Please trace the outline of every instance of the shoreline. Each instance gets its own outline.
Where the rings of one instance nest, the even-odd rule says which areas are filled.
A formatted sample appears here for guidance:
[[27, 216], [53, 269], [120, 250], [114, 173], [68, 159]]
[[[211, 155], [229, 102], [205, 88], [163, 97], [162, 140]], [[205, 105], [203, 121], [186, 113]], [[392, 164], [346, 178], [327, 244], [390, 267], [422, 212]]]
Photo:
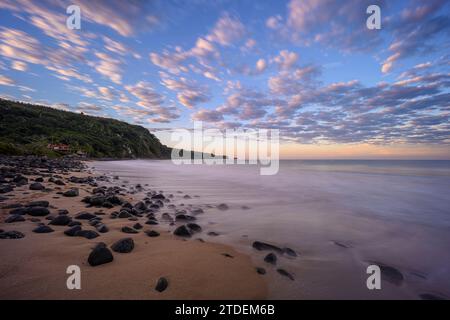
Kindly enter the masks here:
[[[103, 186], [109, 187], [108, 177], [101, 176], [89, 183], [70, 182], [70, 177], [82, 178], [93, 177], [91, 169], [85, 168], [81, 170], [50, 170], [33, 168], [38, 175], [28, 175], [15, 172], [27, 178], [29, 183], [17, 187], [1, 196], [8, 199], [0, 202], [0, 229], [6, 231], [18, 231], [25, 235], [22, 239], [0, 239], [0, 251], [2, 258], [0, 265], [0, 299], [266, 299], [268, 295], [266, 279], [256, 272], [254, 264], [249, 256], [238, 252], [229, 246], [176, 236], [166, 230], [162, 226], [145, 224], [146, 217], [142, 215], [127, 218], [112, 218], [111, 213], [116, 212], [121, 206], [109, 208], [86, 208], [86, 204], [80, 201], [87, 196], [91, 196], [94, 189]], [[117, 241], [124, 238], [133, 238], [134, 248], [130, 253], [118, 253], [111, 250], [114, 261], [97, 266], [91, 266], [87, 261], [92, 249], [100, 242], [104, 242], [108, 248]], [[70, 211], [67, 215], [74, 221], [81, 221], [83, 230], [97, 231], [98, 236], [93, 239], [86, 239], [80, 236], [70, 237], [63, 233], [70, 227], [50, 225], [47, 216], [58, 216], [58, 211], [63, 209]], [[5, 223], [11, 212], [18, 203], [24, 205], [33, 201], [48, 201], [50, 214], [42, 217], [34, 217], [24, 214], [25, 221]], [[67, 290], [66, 281], [69, 276], [66, 272], [68, 265], [78, 265], [81, 270], [81, 290]], [[86, 221], [74, 219], [75, 215], [83, 211], [97, 214], [102, 224], [106, 225], [110, 231], [103, 233]], [[121, 190], [118, 196], [133, 204], [142, 200], [142, 196], [152, 191], [142, 185], [138, 193], [133, 186], [131, 191]], [[29, 186], [38, 176], [43, 178], [42, 185], [53, 190], [29, 191]], [[166, 278], [169, 284], [166, 290], [159, 292], [154, 289], [160, 277]], [[137, 222], [144, 227], [133, 234], [123, 233], [122, 227], [127, 226], [132, 229]], [[40, 223], [55, 230], [50, 233], [38, 233], [32, 232]], [[73, 188], [78, 188], [80, 194], [75, 197], [66, 197], [56, 192], [64, 192]], [[66, 185], [56, 185], [47, 181], [55, 175]], [[144, 231], [155, 230], [160, 236], [150, 237]], [[170, 203], [170, 199], [165, 199], [165, 205]], [[18, 170], [28, 171], [26, 167]]]

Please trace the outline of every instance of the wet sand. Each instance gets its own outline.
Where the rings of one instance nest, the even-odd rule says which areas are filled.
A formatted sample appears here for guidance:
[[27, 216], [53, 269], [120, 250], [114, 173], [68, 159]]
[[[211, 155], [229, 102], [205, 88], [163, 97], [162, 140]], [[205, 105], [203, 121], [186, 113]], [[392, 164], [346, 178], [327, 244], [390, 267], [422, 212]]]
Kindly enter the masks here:
[[[125, 234], [120, 230], [123, 225], [132, 226], [136, 222], [125, 219], [110, 219], [109, 214], [116, 209], [100, 209], [106, 214], [101, 216], [110, 231], [90, 240], [80, 237], [68, 237], [62, 232], [69, 228], [65, 226], [51, 226], [55, 232], [40, 235], [31, 231], [38, 225], [30, 221], [10, 223], [3, 222], [11, 209], [0, 209], [0, 228], [6, 231], [15, 230], [24, 233], [25, 237], [21, 239], [0, 239], [0, 299], [263, 299], [267, 297], [267, 284], [263, 276], [258, 274], [249, 256], [235, 251], [229, 246], [199, 241], [198, 239], [184, 239], [174, 235], [162, 227], [145, 225], [137, 234]], [[16, 188], [11, 199], [1, 203], [0, 207], [13, 203], [25, 204], [30, 201], [41, 200], [49, 200], [51, 215], [59, 209], [67, 209], [72, 217], [81, 211], [94, 212], [99, 210], [95, 208], [86, 209], [85, 204], [79, 201], [85, 196], [90, 195], [91, 186], [68, 183], [62, 189], [49, 192], [28, 190], [28, 185]], [[92, 249], [97, 243], [104, 242], [108, 247], [118, 239], [131, 237], [136, 245], [131, 253], [114, 253], [114, 262], [92, 267], [86, 261]], [[65, 269], [70, 265], [78, 265], [81, 269], [81, 290], [67, 290], [66, 283], [68, 276]], [[67, 190], [73, 187], [78, 187], [81, 195], [73, 198], [61, 197], [54, 200], [55, 192]], [[160, 293], [154, 289], [159, 277], [165, 277], [169, 283], [168, 289]], [[143, 231], [155, 230], [162, 234], [158, 237], [148, 237]], [[87, 176], [87, 172], [75, 172], [65, 176]], [[128, 201], [134, 203], [141, 199], [133, 199], [136, 195], [128, 195]], [[96, 230], [84, 221], [83, 229]], [[41, 221], [46, 224], [50, 221], [40, 216]]]

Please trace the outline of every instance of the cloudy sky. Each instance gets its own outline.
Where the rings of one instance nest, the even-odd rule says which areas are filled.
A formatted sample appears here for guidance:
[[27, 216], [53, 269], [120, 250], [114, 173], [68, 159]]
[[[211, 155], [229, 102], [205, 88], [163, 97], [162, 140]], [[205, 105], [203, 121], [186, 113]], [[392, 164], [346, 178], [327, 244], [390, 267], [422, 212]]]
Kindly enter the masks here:
[[[428, 158], [450, 159], [450, 40], [450, 2], [443, 0], [400, 1], [358, 0], [335, 1], [323, 0], [254, 0], [128, 1], [0, 0], [0, 97], [40, 103], [58, 108], [99, 116], [113, 117], [150, 128], [168, 145], [171, 128], [191, 128], [193, 120], [202, 120], [206, 126], [216, 128], [278, 128], [282, 137], [282, 157], [289, 158]], [[366, 8], [372, 4], [380, 5], [382, 18], [381, 30], [369, 30], [366, 26]], [[66, 27], [66, 9], [72, 3], [81, 7], [81, 30], [71, 30]]]

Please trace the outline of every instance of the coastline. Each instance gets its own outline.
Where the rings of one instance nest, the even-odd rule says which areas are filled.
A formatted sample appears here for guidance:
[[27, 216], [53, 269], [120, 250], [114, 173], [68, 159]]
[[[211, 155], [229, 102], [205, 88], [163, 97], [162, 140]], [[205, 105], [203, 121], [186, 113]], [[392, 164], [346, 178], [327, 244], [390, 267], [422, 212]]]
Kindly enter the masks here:
[[[0, 250], [2, 258], [0, 265], [0, 299], [263, 299], [267, 298], [267, 285], [264, 278], [256, 272], [250, 257], [235, 250], [230, 246], [179, 237], [170, 233], [161, 226], [144, 224], [145, 218], [138, 218], [139, 221], [131, 221], [127, 219], [112, 219], [110, 215], [117, 208], [88, 208], [80, 200], [91, 194], [94, 187], [84, 183], [75, 183], [68, 181], [71, 176], [82, 178], [93, 175], [89, 168], [80, 172], [70, 171], [63, 173], [42, 173], [43, 184], [53, 190], [31, 191], [28, 184], [17, 187], [7, 194], [14, 195], [0, 203], [1, 229], [5, 231], [19, 231], [26, 236], [20, 239], [0, 239]], [[50, 215], [56, 215], [57, 210], [66, 209], [72, 218], [78, 213], [84, 211], [97, 213], [109, 230], [93, 239], [66, 236], [64, 232], [68, 226], [50, 226], [55, 232], [40, 234], [31, 231], [41, 223], [48, 225], [49, 221], [44, 217], [31, 217], [23, 215], [27, 221], [4, 223], [12, 208], [4, 208], [17, 203], [24, 204], [37, 200], [49, 202]], [[88, 264], [87, 260], [90, 253], [97, 243], [104, 242], [108, 247], [121, 238], [133, 238], [135, 248], [129, 253], [113, 253], [114, 258], [112, 262], [93, 267]], [[65, 269], [70, 265], [78, 265], [81, 270], [81, 290], [67, 290], [66, 283], [68, 276]], [[137, 222], [143, 224], [143, 229], [134, 234], [127, 234], [120, 231], [123, 226], [132, 226]], [[122, 195], [125, 200], [133, 204], [142, 200], [142, 193], [130, 192]], [[159, 292], [154, 289], [159, 277], [165, 277], [170, 283], [165, 291]], [[79, 188], [79, 197], [65, 197], [55, 193], [65, 191], [73, 188]], [[66, 185], [58, 186], [46, 181], [53, 175], [60, 175]], [[154, 230], [161, 234], [157, 237], [150, 237], [143, 231]], [[99, 186], [109, 186], [107, 178], [103, 177], [98, 182]], [[83, 229], [95, 231], [96, 228], [82, 221]], [[25, 175], [32, 184], [36, 175]]]

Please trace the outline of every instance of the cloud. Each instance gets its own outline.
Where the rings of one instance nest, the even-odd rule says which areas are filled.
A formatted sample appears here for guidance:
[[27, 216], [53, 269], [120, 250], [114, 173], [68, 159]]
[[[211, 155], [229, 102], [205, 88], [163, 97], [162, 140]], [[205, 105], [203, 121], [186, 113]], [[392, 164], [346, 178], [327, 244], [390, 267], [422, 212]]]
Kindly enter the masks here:
[[237, 17], [234, 17], [227, 13], [224, 13], [220, 18], [213, 29], [206, 38], [210, 41], [219, 43], [224, 46], [229, 46], [233, 44], [237, 41], [243, 38], [246, 32], [244, 25], [240, 21]]
[[9, 86], [13, 86], [15, 83], [16, 82], [12, 79], [6, 76], [0, 75], [0, 85]]
[[267, 67], [267, 64], [265, 60], [263, 59], [259, 59], [256, 63], [256, 69], [257, 73], [261, 73], [265, 71]]
[[176, 79], [169, 77], [166, 73], [161, 73], [161, 84], [170, 90], [177, 92], [177, 97], [179, 102], [183, 105], [189, 108], [192, 108], [201, 103], [209, 101], [210, 97], [207, 88], [199, 85], [195, 82], [186, 78], [182, 77]]
[[25, 62], [21, 61], [13, 61], [11, 67], [13, 69], [19, 71], [26, 71], [27, 69], [27, 64]]
[[418, 55], [429, 52], [439, 50], [439, 48], [431, 41], [441, 36], [448, 41], [450, 34], [450, 18], [447, 12], [441, 10], [449, 3], [443, 0], [430, 0], [428, 1], [414, 1], [415, 6], [411, 6], [404, 9], [400, 17], [392, 17], [392, 25], [391, 30], [393, 34], [393, 40], [389, 47], [390, 55], [386, 58], [382, 64], [381, 70], [384, 74], [391, 72], [395, 64], [400, 60], [411, 56]]
[[279, 67], [279, 68], [284, 70], [288, 70], [295, 66], [298, 60], [298, 54], [294, 52], [291, 52], [287, 50], [283, 50], [281, 51], [280, 51], [278, 56], [276, 56], [273, 60]]
[[121, 77], [122, 70], [120, 66], [122, 61], [116, 59], [105, 53], [100, 52], [96, 52], [95, 55], [99, 60], [95, 62], [90, 62], [90, 65], [94, 67], [97, 72], [109, 79], [113, 82], [117, 84], [121, 84], [122, 75]]

